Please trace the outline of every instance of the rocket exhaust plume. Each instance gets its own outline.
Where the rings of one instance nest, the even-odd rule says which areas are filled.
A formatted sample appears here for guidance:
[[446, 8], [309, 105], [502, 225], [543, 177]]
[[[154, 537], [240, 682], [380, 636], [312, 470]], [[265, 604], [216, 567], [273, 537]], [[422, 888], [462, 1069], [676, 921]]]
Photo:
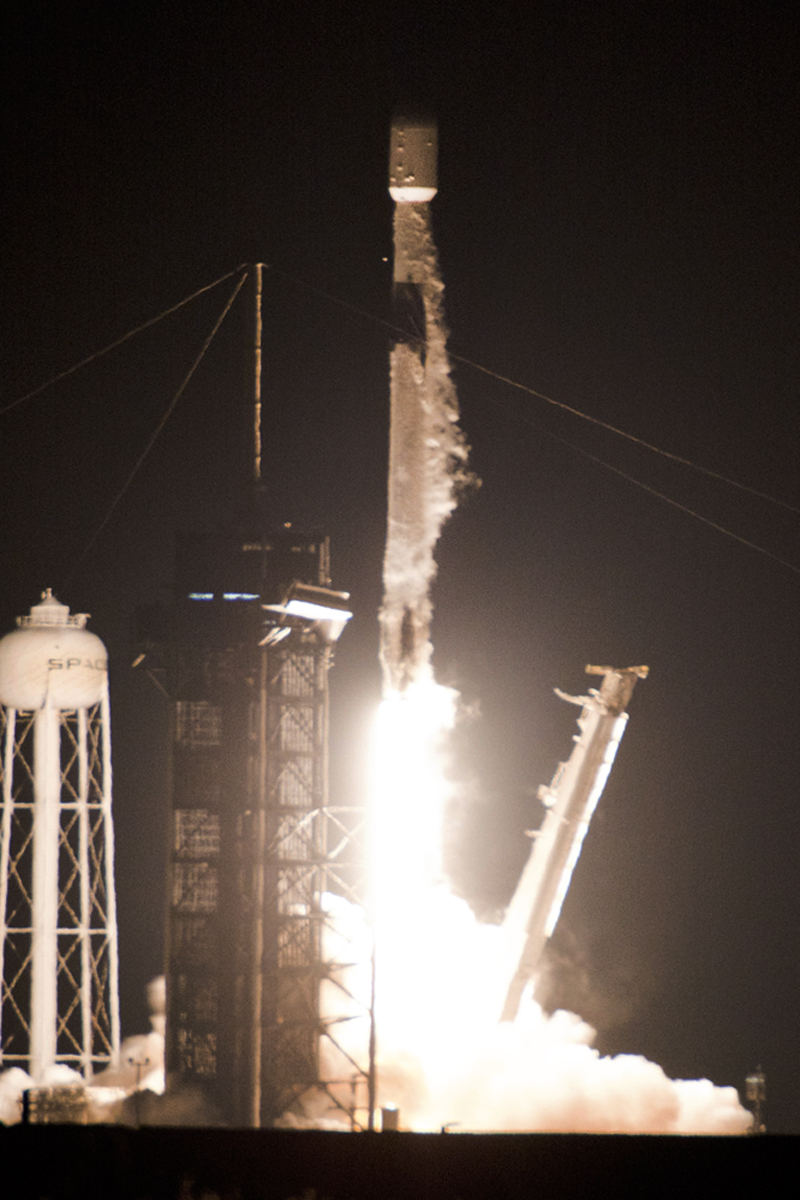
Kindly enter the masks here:
[[458, 408], [454, 385], [450, 378], [442, 300], [443, 290], [431, 228], [428, 202], [436, 193], [436, 127], [433, 122], [397, 117], [392, 126], [389, 190], [395, 201], [393, 303], [397, 339], [390, 360], [391, 400], [387, 539], [384, 562], [384, 598], [381, 613], [381, 656], [385, 695], [403, 693], [411, 683], [431, 680], [429, 628], [432, 610], [429, 590], [436, 572], [434, 549], [443, 524], [455, 507], [457, 486], [465, 481], [467, 449], [457, 424]]

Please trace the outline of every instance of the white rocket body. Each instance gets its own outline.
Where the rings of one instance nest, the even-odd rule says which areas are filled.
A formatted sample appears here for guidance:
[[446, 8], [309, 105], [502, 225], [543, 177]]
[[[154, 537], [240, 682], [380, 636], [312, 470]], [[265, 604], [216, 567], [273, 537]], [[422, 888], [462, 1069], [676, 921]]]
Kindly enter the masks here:
[[465, 477], [467, 450], [458, 426], [458, 406], [447, 358], [442, 285], [430, 221], [429, 202], [436, 193], [436, 123], [397, 117], [391, 128], [389, 186], [394, 204], [394, 243], [393, 322], [396, 338], [390, 361], [391, 393], [387, 540], [384, 561], [384, 599], [381, 611], [381, 653], [385, 694], [404, 692], [410, 685], [432, 679], [429, 629], [432, 611], [430, 588], [436, 572], [434, 550], [442, 526], [455, 507], [455, 488]]

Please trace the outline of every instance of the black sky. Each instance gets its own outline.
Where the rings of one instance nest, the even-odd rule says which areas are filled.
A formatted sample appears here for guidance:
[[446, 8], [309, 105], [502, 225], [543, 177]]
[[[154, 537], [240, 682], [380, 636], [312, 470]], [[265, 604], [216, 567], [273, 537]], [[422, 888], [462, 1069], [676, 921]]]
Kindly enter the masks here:
[[[324, 526], [332, 536], [335, 585], [352, 591], [356, 619], [339, 649], [334, 678], [334, 787], [362, 795], [365, 730], [379, 687], [376, 623], [385, 514], [391, 204], [385, 189], [389, 115], [397, 103], [427, 103], [440, 119], [440, 192], [433, 206], [453, 352], [671, 452], [799, 508], [797, 23], [786, 4], [560, 2], [526, 6], [341, 7], [222, 4], [100, 5], [30, 4], [6, 21], [2, 407], [240, 263], [265, 260], [266, 467], [274, 520]], [[550, 689], [583, 690], [585, 662], [649, 663], [652, 677], [636, 688], [626, 740], [585, 847], [554, 947], [554, 996], [597, 1025], [603, 1051], [647, 1054], [673, 1075], [738, 1085], [758, 1062], [767, 1070], [769, 1128], [798, 1133], [798, 736], [794, 727], [800, 557], [797, 513], [698, 475], [457, 361], [455, 375], [480, 488], [469, 495], [442, 537], [434, 635], [438, 672], [483, 711], [460, 739], [455, 769], [465, 783], [454, 856], [459, 886], [484, 913], [504, 904], [539, 812], [531, 795], [568, 753], [575, 715]], [[129, 623], [136, 604], [166, 597], [177, 528], [229, 521], [238, 504], [240, 423], [246, 402], [246, 313], [234, 309], [132, 487], [90, 553], [80, 556], [222, 309], [228, 282], [124, 347], [1, 417], [3, 513], [0, 606], [3, 630], [50, 584], [73, 610], [88, 611], [111, 653], [124, 1033], [144, 1028], [143, 984], [161, 968], [164, 852], [163, 707], [146, 679], [129, 671]], [[638, 488], [598, 459], [794, 566], [793, 571]]]

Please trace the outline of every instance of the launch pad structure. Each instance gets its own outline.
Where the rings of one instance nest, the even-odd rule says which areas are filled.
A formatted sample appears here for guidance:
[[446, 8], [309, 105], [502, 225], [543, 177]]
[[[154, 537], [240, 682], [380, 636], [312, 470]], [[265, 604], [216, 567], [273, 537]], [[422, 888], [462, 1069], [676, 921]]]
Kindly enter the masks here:
[[250, 471], [242, 470], [242, 518], [236, 526], [179, 535], [172, 605], [140, 613], [138, 660], [170, 699], [170, 796], [165, 965], [166, 995], [165, 1067], [167, 1094], [187, 1087], [205, 1098], [214, 1117], [230, 1127], [259, 1128], [326, 1123], [371, 1129], [374, 1107], [371, 990], [351, 988], [356, 962], [335, 911], [343, 905], [361, 906], [365, 895], [364, 807], [331, 803], [329, 792], [329, 673], [335, 644], [349, 619], [348, 594], [331, 589], [329, 540], [325, 534], [271, 526], [264, 516], [266, 489], [262, 479], [262, 263], [247, 269], [253, 280], [253, 378], [247, 417]]
[[174, 608], [144, 634], [144, 666], [153, 671], [170, 696], [172, 761], [166, 967], [167, 990], [166, 1053], [167, 1090], [188, 1084], [201, 1092], [226, 1125], [258, 1128], [332, 1118], [355, 1128], [366, 1127], [372, 1106], [368, 1055], [370, 1012], [354, 998], [348, 978], [353, 967], [333, 925], [336, 903], [363, 901], [362, 808], [332, 804], [328, 792], [329, 674], [334, 644], [349, 618], [346, 595], [330, 589], [328, 539], [322, 535], [252, 528], [184, 536], [178, 544]]

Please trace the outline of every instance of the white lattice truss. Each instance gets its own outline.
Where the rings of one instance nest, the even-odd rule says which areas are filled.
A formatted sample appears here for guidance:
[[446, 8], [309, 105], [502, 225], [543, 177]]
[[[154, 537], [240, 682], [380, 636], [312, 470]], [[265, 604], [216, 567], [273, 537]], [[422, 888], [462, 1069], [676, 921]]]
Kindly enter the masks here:
[[[119, 1051], [118, 961], [111, 805], [110, 738], [108, 702], [105, 697], [96, 707], [70, 711], [0, 709], [0, 736], [2, 740], [2, 825], [0, 829], [0, 1062], [3, 1067], [21, 1066], [36, 1078], [54, 1063], [67, 1064], [87, 1079], [115, 1059]], [[59, 787], [56, 795], [40, 779], [42, 752], [37, 739], [49, 738], [58, 757]]]
[[[288, 1085], [286, 1098], [309, 1090], [326, 1094], [331, 1107], [346, 1112], [356, 1128], [363, 1124], [355, 1115], [366, 1111], [367, 1062], [369, 1015], [364, 996], [355, 996], [349, 983], [355, 964], [349, 959], [347, 940], [336, 918], [321, 905], [323, 894], [337, 894], [354, 906], [363, 902], [363, 880], [347, 853], [364, 839], [364, 809], [332, 806], [327, 801], [327, 654], [299, 652], [274, 655], [270, 672], [271, 720], [269, 759], [271, 766], [267, 802], [275, 816], [267, 857], [277, 868], [275, 903], [278, 923], [278, 970], [282, 977], [283, 1010], [273, 1031], [272, 1070], [279, 1081], [286, 1065], [303, 1057], [302, 1042], [311, 1030], [320, 1039], [317, 1081], [310, 1089]], [[323, 980], [331, 990], [320, 1013], [318, 986]], [[344, 1029], [354, 1023], [362, 1031], [356, 1038]], [[317, 980], [311, 991], [306, 993], [307, 980]]]

